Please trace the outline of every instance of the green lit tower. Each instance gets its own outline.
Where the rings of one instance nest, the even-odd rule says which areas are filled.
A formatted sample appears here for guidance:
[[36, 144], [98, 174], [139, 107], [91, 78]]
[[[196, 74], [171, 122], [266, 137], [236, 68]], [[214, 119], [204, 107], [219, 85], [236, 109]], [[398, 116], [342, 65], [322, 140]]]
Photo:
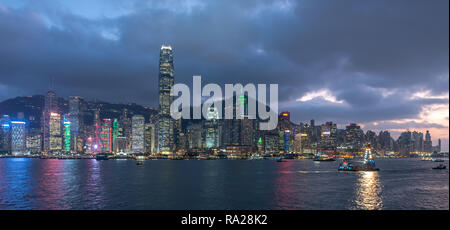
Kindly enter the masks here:
[[64, 116], [64, 123], [63, 121], [64, 129], [64, 151], [66, 152], [70, 152], [71, 142], [71, 122], [66, 119], [66, 116]]
[[174, 136], [174, 122], [170, 114], [170, 106], [173, 100], [173, 96], [170, 96], [170, 92], [174, 84], [174, 76], [173, 55], [171, 46], [162, 45], [160, 52], [159, 69], [159, 103], [158, 126], [158, 152], [162, 154], [173, 154]]
[[112, 148], [113, 152], [116, 152], [116, 139], [119, 135], [119, 124], [117, 119], [114, 119], [112, 126], [113, 130], [112, 137], [113, 141], [112, 139]]

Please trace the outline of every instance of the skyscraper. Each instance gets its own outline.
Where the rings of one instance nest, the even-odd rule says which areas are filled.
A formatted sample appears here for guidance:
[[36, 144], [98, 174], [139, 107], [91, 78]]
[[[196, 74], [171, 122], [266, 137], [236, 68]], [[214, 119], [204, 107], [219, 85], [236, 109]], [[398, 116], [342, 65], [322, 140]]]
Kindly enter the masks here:
[[431, 136], [428, 130], [427, 129], [425, 136], [425, 140], [423, 144], [423, 146], [424, 152], [429, 153], [433, 152], [432, 151], [432, 143]]
[[1, 126], [0, 129], [0, 153], [8, 154], [11, 150], [11, 120], [9, 116], [10, 115], [3, 115], [3, 116], [0, 121]]
[[145, 120], [144, 116], [140, 115], [134, 115], [132, 118], [132, 149], [134, 153], [145, 153], [144, 140]]
[[11, 124], [11, 150], [12, 154], [23, 154], [25, 151], [25, 143], [26, 139], [25, 134], [25, 125], [26, 123], [22, 121], [12, 121]]
[[173, 120], [170, 115], [170, 106], [173, 100], [173, 96], [170, 96], [170, 91], [173, 86], [174, 82], [174, 76], [173, 55], [171, 46], [162, 45], [160, 50], [159, 71], [159, 105], [158, 128], [158, 152], [162, 154], [169, 154], [173, 153], [174, 133], [173, 128], [174, 124]]
[[61, 125], [61, 118], [60, 114], [53, 112], [51, 114], [50, 112], [49, 131], [49, 136], [48, 141], [49, 139], [48, 147], [50, 152], [57, 152], [62, 150], [62, 146]]
[[71, 140], [70, 138], [71, 151], [74, 152], [78, 152], [82, 149], [78, 149], [78, 145], [77, 140], [80, 139], [80, 133], [82, 125], [81, 112], [81, 104], [82, 100], [80, 97], [76, 96], [72, 96], [69, 100], [69, 107], [68, 122], [70, 122], [70, 134]]
[[48, 91], [45, 97], [44, 108], [42, 118], [42, 125], [41, 125], [43, 136], [43, 147], [44, 152], [46, 152], [50, 151], [50, 130], [51, 114], [54, 113], [59, 115], [58, 112], [59, 112], [58, 107], [57, 98], [55, 92], [51, 91]]
[[107, 153], [111, 153], [112, 151], [112, 144], [111, 125], [111, 119], [108, 119], [106, 118], [102, 120], [100, 128], [100, 139], [102, 150], [103, 152]]

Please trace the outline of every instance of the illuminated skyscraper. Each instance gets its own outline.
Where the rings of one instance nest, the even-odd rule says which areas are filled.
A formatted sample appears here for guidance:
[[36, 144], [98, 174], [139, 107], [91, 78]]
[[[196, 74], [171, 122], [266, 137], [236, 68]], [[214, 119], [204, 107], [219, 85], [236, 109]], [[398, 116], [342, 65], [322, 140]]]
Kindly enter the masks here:
[[62, 150], [62, 146], [61, 125], [61, 118], [60, 114], [53, 112], [51, 114], [50, 112], [49, 131], [49, 151], [52, 152], [57, 152]]
[[4, 154], [8, 154], [11, 150], [11, 121], [8, 115], [3, 115], [3, 116], [0, 121], [0, 153]]
[[112, 152], [117, 153], [116, 141], [115, 141], [116, 139], [119, 135], [119, 124], [117, 119], [114, 119], [113, 123], [112, 124]]
[[219, 114], [216, 107], [212, 106], [208, 109], [207, 115], [207, 119], [204, 123], [205, 138], [206, 144], [206, 148], [217, 148], [220, 146], [219, 143], [219, 128], [218, 124]]
[[[59, 115], [58, 112], [59, 114], [57, 99], [55, 92], [51, 91], [48, 91], [45, 97], [45, 101], [44, 106], [42, 118], [42, 123], [41, 127], [43, 135], [43, 144], [44, 152], [47, 152], [51, 150], [50, 131], [50, 125], [52, 117], [51, 114], [54, 113]], [[53, 138], [54, 143], [56, 143], [54, 139]], [[57, 146], [52, 146], [55, 147]]]
[[26, 140], [25, 133], [25, 125], [26, 123], [22, 121], [12, 121], [11, 124], [11, 150], [12, 154], [16, 155], [17, 154], [21, 154], [25, 153], [26, 148], [25, 147]]
[[432, 148], [432, 143], [431, 136], [428, 130], [427, 129], [425, 136], [425, 140], [423, 144], [423, 148], [424, 152], [429, 153], [431, 153], [433, 151]]
[[64, 117], [63, 125], [64, 129], [64, 151], [66, 152], [70, 152], [71, 148], [71, 123], [67, 118], [65, 115]]
[[159, 71], [159, 105], [158, 128], [158, 152], [164, 154], [169, 154], [173, 153], [174, 137], [174, 122], [170, 115], [170, 106], [173, 100], [173, 96], [170, 96], [170, 91], [174, 84], [174, 76], [173, 55], [171, 46], [167, 46], [163, 45], [160, 50]]
[[111, 153], [112, 149], [112, 144], [111, 125], [111, 119], [103, 119], [101, 123], [100, 130], [100, 138], [101, 148], [104, 153]]
[[135, 153], [143, 153], [145, 152], [144, 141], [145, 118], [141, 115], [134, 115], [132, 118], [132, 151]]
[[72, 152], [78, 152], [82, 150], [78, 148], [78, 140], [81, 139], [81, 128], [83, 123], [81, 117], [81, 107], [82, 100], [80, 97], [76, 96], [72, 96], [69, 100], [69, 107], [68, 122], [70, 122], [70, 150], [72, 150]]

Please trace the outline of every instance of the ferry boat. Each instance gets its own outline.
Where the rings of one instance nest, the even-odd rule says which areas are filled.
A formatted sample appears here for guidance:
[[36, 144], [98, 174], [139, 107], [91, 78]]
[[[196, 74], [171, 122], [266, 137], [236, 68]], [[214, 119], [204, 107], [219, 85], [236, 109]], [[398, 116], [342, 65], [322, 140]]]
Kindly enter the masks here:
[[430, 161], [434, 160], [430, 157], [422, 157], [422, 159], [420, 160], [425, 161]]
[[439, 164], [441, 165], [431, 168], [434, 169], [446, 169], [446, 166], [442, 164]]
[[444, 162], [444, 160], [442, 159], [434, 159], [431, 161], [436, 162]]
[[364, 156], [364, 162], [362, 166], [356, 165], [358, 166], [354, 166], [350, 161], [346, 160], [345, 160], [339, 165], [338, 170], [339, 171], [379, 171], [379, 169], [375, 167], [375, 162], [373, 158], [371, 150], [370, 145], [366, 148]]
[[96, 160], [108, 160], [109, 158], [109, 154], [105, 153], [100, 153], [96, 155]]
[[321, 155], [319, 151], [318, 152], [318, 153], [314, 155], [313, 161], [335, 161], [335, 159], [331, 157], [329, 157], [326, 155]]

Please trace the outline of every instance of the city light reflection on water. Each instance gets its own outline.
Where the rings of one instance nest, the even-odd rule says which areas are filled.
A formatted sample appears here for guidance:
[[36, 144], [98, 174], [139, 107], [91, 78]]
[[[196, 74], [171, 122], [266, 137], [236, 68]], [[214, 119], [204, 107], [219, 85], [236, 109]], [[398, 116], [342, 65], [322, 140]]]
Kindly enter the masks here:
[[355, 202], [354, 200], [355, 205], [354, 209], [374, 210], [378, 210], [383, 208], [382, 186], [379, 180], [379, 171], [366, 171], [364, 172], [358, 172], [358, 179], [357, 184], [355, 188]]

